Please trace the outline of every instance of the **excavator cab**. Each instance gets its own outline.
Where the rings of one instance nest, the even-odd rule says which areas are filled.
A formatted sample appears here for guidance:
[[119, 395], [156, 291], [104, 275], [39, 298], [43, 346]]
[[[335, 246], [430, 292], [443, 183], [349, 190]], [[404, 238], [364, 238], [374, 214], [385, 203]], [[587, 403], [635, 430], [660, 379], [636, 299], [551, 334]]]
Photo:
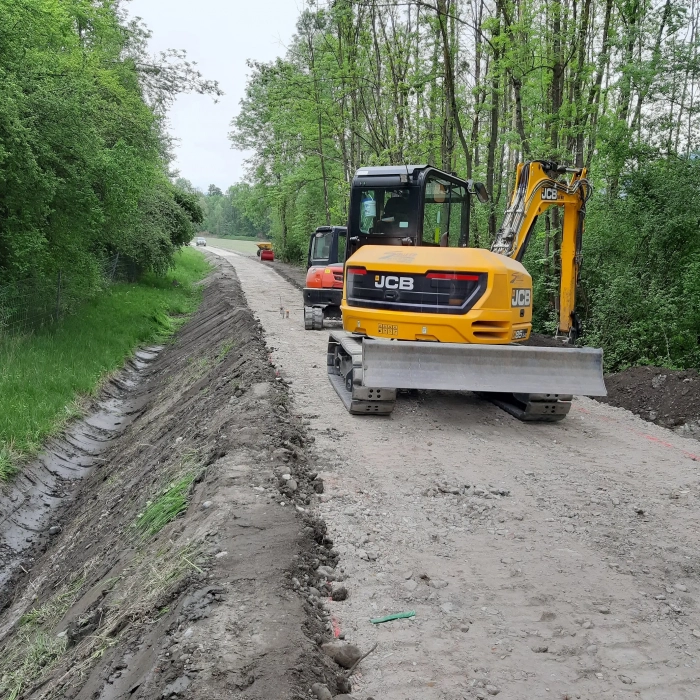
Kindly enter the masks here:
[[343, 277], [343, 268], [346, 251], [347, 228], [340, 226], [321, 226], [310, 237], [307, 258], [307, 276], [303, 292], [304, 302], [304, 318], [306, 330], [323, 330], [324, 319], [340, 319], [340, 307], [342, 299]]
[[463, 179], [427, 165], [369, 167], [358, 170], [352, 184], [350, 200], [348, 258], [364, 245], [399, 246], [467, 247], [469, 235], [470, 195], [477, 194], [481, 200], [489, 198], [482, 184]]

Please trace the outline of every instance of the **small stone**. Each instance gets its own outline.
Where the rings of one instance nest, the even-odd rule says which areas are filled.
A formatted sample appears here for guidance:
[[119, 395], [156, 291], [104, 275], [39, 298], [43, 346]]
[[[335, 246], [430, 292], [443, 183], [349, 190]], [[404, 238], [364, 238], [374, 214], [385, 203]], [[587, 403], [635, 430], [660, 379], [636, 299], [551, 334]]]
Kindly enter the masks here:
[[215, 556], [215, 558], [219, 559], [227, 556], [229, 552], [225, 551], [220, 551], [222, 552], [218, 552]]
[[348, 597], [348, 592], [347, 588], [343, 585], [337, 585], [339, 586], [334, 586], [331, 593], [331, 597], [333, 601], [338, 602], [345, 601]]
[[633, 511], [638, 515], [644, 515], [645, 511], [644, 507], [638, 504], [632, 507]]
[[368, 560], [368, 556], [367, 552], [363, 549], [358, 549], [357, 552], [357, 556], [361, 559], [365, 560], [366, 561]]
[[585, 620], [582, 625], [583, 628], [586, 629], [591, 629], [595, 626], [594, 625], [591, 620]]
[[60, 533], [61, 531], [61, 527], [59, 526], [51, 526], [48, 531], [49, 535], [54, 536]]
[[285, 481], [289, 481], [292, 477], [291, 474], [287, 473], [284, 473], [281, 478]]
[[441, 611], [446, 614], [451, 614], [454, 610], [454, 606], [451, 602], [446, 602], [440, 606]]
[[367, 559], [370, 561], [376, 561], [378, 556], [375, 552], [371, 551], [367, 551]]
[[700, 630], [696, 629], [692, 631], [692, 635], [696, 638], [700, 638]]
[[329, 566], [321, 565], [316, 568], [316, 573], [321, 576], [330, 581], [334, 581], [336, 578], [336, 574], [335, 569]]
[[598, 647], [595, 645], [589, 645], [586, 650], [588, 654], [594, 655], [597, 653]]
[[620, 500], [617, 498], [612, 498], [612, 504], [615, 506], [619, 506], [620, 504]]
[[323, 480], [319, 479], [315, 479], [317, 480], [314, 480], [313, 485], [315, 493], [319, 494], [323, 494], [324, 490], [324, 484]]
[[213, 504], [213, 502], [211, 501], [206, 501], [202, 503], [202, 509], [210, 509]]
[[332, 700], [333, 696], [327, 686], [318, 683], [311, 685], [311, 691], [315, 696], [317, 700]]
[[610, 608], [606, 606], [604, 606], [598, 608], [598, 612], [601, 614], [606, 615], [610, 614]]
[[654, 596], [655, 600], [661, 601], [665, 601], [666, 600], [666, 596], [662, 594], [661, 594]]
[[298, 485], [295, 479], [289, 479], [286, 483], [286, 489], [291, 492], [295, 492], [297, 490], [298, 486]]
[[418, 584], [415, 580], [409, 579], [402, 584], [402, 587], [409, 592], [411, 592], [415, 591], [418, 586]]
[[683, 592], [687, 592], [687, 586], [681, 583], [677, 584], [676, 584], [675, 588], [679, 591]]
[[624, 684], [630, 685], [633, 683], [632, 679], [624, 675], [618, 675], [619, 680]]
[[500, 688], [497, 687], [493, 685], [486, 685], [485, 688], [486, 692], [490, 695], [494, 696], [498, 695], [501, 691]]
[[322, 651], [344, 669], [349, 669], [361, 658], [362, 654], [358, 647], [352, 644], [342, 641], [333, 641], [324, 643], [321, 647]]
[[404, 573], [404, 579], [407, 580], [411, 579], [413, 576], [413, 572], [411, 571], [409, 571]]
[[350, 517], [355, 517], [355, 510], [351, 508], [347, 508], [344, 510], [344, 514]]
[[448, 586], [448, 583], [445, 581], [437, 579], [434, 579], [429, 581], [429, 586], [435, 589], [442, 589]]
[[309, 595], [310, 595], [316, 598], [320, 598], [322, 596], [321, 595], [320, 591], [316, 588], [312, 586], [308, 588]]
[[544, 645], [541, 645], [537, 646], [533, 646], [531, 650], [535, 653], [546, 653], [548, 650], [548, 646]]
[[470, 628], [470, 625], [467, 623], [463, 623], [459, 628], [461, 632], [465, 633], [469, 632]]

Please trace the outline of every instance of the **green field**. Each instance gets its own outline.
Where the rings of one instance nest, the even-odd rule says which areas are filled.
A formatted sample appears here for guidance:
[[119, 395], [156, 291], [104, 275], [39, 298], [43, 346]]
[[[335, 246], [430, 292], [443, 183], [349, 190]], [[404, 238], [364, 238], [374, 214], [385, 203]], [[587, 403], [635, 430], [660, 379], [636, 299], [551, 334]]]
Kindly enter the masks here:
[[256, 255], [258, 248], [255, 242], [247, 240], [223, 239], [219, 238], [206, 237], [207, 245], [247, 255]]
[[187, 248], [176, 255], [174, 268], [165, 276], [147, 275], [139, 284], [115, 284], [103, 294], [81, 306], [77, 312], [49, 329], [32, 335], [0, 339], [0, 482], [7, 481], [17, 472], [23, 461], [37, 453], [47, 437], [59, 431], [69, 419], [80, 415], [80, 397], [96, 393], [105, 377], [118, 368], [137, 347], [165, 340], [197, 307], [201, 299], [201, 289], [193, 284], [207, 274], [210, 267], [199, 251]]

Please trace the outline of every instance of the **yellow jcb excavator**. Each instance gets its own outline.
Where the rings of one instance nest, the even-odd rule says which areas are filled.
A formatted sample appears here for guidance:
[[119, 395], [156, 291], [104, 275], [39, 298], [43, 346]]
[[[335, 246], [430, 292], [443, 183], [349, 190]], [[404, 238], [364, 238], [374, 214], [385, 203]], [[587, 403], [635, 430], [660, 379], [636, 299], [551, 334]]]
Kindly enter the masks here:
[[530, 336], [532, 316], [532, 279], [521, 262], [538, 215], [553, 205], [564, 207], [559, 304], [559, 333], [575, 340], [580, 328], [574, 311], [586, 204], [592, 190], [584, 169], [565, 168], [548, 161], [533, 161], [518, 166], [514, 190], [502, 225], [490, 250], [469, 247], [470, 196], [489, 201], [485, 186], [427, 166], [391, 166], [359, 169], [352, 182], [342, 309], [343, 331], [330, 333], [327, 358], [329, 378], [351, 414], [388, 414], [393, 410], [397, 389], [462, 390], [477, 391], [522, 420], [561, 420], [569, 411], [573, 394], [597, 396], [606, 394], [602, 373], [602, 350], [592, 348], [519, 346]]

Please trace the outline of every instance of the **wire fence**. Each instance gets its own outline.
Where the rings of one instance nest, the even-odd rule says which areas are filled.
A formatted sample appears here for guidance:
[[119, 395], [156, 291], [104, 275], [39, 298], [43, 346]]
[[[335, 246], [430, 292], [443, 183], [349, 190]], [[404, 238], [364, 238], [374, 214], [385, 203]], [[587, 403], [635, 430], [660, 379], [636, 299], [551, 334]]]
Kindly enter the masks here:
[[7, 285], [0, 285], [0, 337], [25, 333], [41, 329], [56, 322], [76, 307], [79, 303], [104, 291], [113, 283], [123, 281], [135, 281], [139, 272], [130, 260], [116, 254], [102, 263], [97, 277], [93, 277], [87, 283], [83, 276], [71, 275], [69, 271], [60, 270], [52, 275], [30, 278]]

